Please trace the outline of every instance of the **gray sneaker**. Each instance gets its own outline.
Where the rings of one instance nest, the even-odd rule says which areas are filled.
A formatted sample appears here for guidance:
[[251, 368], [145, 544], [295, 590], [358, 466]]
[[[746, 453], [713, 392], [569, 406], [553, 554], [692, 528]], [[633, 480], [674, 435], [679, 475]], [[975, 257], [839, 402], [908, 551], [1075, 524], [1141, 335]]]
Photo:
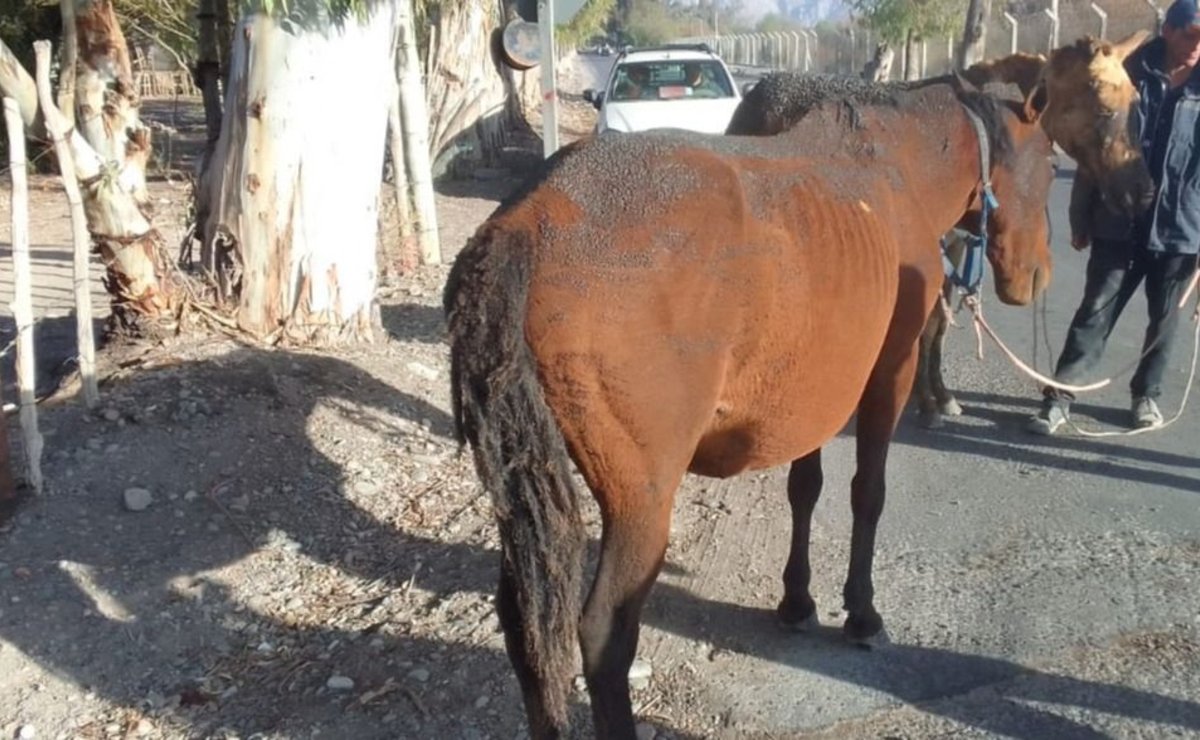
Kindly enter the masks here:
[[1136, 428], [1150, 428], [1159, 426], [1164, 423], [1164, 418], [1154, 399], [1147, 397], [1134, 398], [1131, 406], [1132, 426]]
[[1030, 419], [1026, 426], [1028, 432], [1044, 436], [1053, 436], [1068, 420], [1069, 414], [1067, 407], [1057, 402], [1043, 407], [1039, 412]]

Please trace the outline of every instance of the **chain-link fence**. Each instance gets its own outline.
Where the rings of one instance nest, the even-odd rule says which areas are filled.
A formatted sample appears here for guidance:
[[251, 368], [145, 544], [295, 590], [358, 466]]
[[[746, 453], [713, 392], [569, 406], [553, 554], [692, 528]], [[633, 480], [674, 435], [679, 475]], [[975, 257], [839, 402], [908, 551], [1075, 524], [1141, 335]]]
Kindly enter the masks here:
[[[1160, 5], [1150, 0], [1076, 0], [1058, 3], [1056, 18], [1047, 0], [1027, 0], [996, 5], [985, 40], [984, 58], [997, 58], [1016, 52], [1043, 53], [1087, 35], [1116, 40], [1142, 29], [1157, 31], [1167, 2]], [[859, 74], [874, 54], [880, 39], [872, 31], [852, 24], [836, 30], [810, 29], [796, 31], [749, 33], [679, 39], [687, 43], [706, 43], [731, 65], [838, 74]], [[920, 77], [946, 74], [952, 70], [958, 36], [920, 41], [913, 62]], [[899, 77], [905, 67], [905, 48], [894, 44], [893, 78]]]

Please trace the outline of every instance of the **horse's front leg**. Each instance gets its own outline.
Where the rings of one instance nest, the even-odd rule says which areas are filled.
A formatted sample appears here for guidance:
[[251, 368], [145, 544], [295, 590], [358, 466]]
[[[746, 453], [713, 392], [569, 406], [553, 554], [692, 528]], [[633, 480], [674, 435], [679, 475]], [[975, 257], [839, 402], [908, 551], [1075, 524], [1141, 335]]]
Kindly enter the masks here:
[[809, 553], [812, 514], [820, 495], [823, 482], [823, 474], [821, 464], [821, 451], [818, 449], [808, 455], [793, 462], [789, 472], [787, 487], [793, 522], [792, 539], [789, 557], [783, 574], [784, 596], [777, 609], [778, 616], [783, 626], [800, 631], [805, 631], [819, 625], [815, 602], [810, 594], [811, 572]]
[[953, 294], [952, 285], [947, 281], [942, 292], [945, 302], [940, 301], [932, 310], [939, 318], [934, 336], [928, 352], [928, 363], [930, 383], [938, 415], [943, 416], [960, 416], [963, 410], [951, 391], [946, 387], [942, 370], [944, 353], [945, 337], [951, 320], [947, 313], [950, 300]]
[[856, 643], [866, 645], [886, 641], [882, 619], [875, 609], [872, 570], [877, 525], [884, 506], [885, 496], [885, 469], [890, 442], [912, 386], [917, 357], [916, 327], [910, 332], [898, 331], [899, 336], [908, 335], [907, 346], [900, 345], [901, 338], [888, 342], [869, 380], [858, 408], [856, 436], [857, 466], [851, 489], [853, 519], [849, 573], [844, 589], [844, 606], [848, 613], [844, 628], [845, 637]]

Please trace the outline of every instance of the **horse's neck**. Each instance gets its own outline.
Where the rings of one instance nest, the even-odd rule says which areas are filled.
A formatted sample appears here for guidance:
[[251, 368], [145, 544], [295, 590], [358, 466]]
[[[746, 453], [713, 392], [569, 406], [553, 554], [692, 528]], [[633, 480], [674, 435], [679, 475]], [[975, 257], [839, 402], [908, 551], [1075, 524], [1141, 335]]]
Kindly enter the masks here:
[[[889, 192], [889, 199], [901, 199], [905, 206], [915, 208], [936, 232], [934, 238], [950, 228], [960, 220], [983, 175], [978, 138], [963, 106], [949, 89], [932, 88], [904, 94], [909, 97], [898, 106], [852, 104], [857, 121], [845, 121], [846, 111], [835, 107], [826, 107], [804, 119], [787, 133], [798, 153], [813, 155], [841, 154], [860, 161], [863, 167], [875, 169], [894, 169], [902, 174], [906, 187], [904, 193]], [[864, 150], [869, 151], [869, 157], [863, 159]]]

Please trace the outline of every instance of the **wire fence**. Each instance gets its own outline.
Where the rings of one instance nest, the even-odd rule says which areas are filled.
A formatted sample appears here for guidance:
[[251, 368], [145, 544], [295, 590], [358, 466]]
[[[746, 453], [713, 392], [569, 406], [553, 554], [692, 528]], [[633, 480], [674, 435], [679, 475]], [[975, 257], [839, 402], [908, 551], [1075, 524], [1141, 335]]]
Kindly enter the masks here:
[[[1016, 52], [1043, 53], [1087, 35], [1114, 40], [1139, 30], [1158, 31], [1165, 8], [1150, 0], [1060, 2], [1055, 14], [1050, 3], [1042, 1], [999, 3], [989, 23], [985, 41], [984, 58], [997, 58]], [[779, 32], [762, 32], [685, 38], [677, 41], [687, 43], [708, 43], [728, 64], [831, 74], [857, 75], [873, 57], [880, 38], [869, 29], [851, 23], [836, 30], [824, 28]], [[945, 74], [952, 71], [958, 35], [920, 41], [913, 62], [920, 77]], [[905, 68], [904, 44], [895, 45], [894, 78]]]

